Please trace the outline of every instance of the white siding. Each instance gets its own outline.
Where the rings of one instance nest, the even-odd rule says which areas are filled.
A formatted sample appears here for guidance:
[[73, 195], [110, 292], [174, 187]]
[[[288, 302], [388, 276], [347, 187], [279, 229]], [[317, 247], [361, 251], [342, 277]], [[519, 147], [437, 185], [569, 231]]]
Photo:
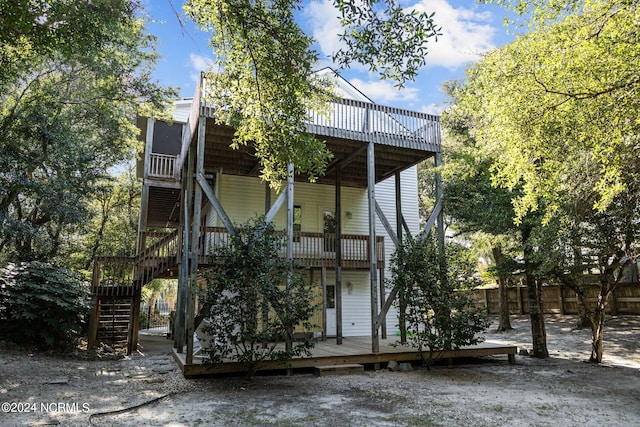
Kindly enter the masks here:
[[[215, 190], [225, 210], [234, 223], [241, 223], [264, 213], [264, 202], [265, 184], [255, 178], [226, 175], [219, 175]], [[369, 336], [371, 332], [370, 287], [368, 271], [352, 271], [344, 270], [342, 283], [343, 313], [343, 336]], [[335, 210], [335, 190], [333, 186], [304, 183], [296, 183], [294, 191], [294, 204], [302, 206], [302, 232], [322, 232], [322, 209]], [[343, 234], [368, 234], [368, 210], [366, 189], [342, 188], [343, 219]], [[401, 173], [403, 215], [413, 234], [419, 232], [417, 172], [415, 166]], [[395, 231], [396, 220], [395, 209], [395, 177], [376, 185], [376, 198], [392, 227]], [[390, 279], [390, 257], [395, 248], [379, 218], [376, 223], [376, 234], [385, 238], [386, 265], [385, 278]], [[393, 307], [387, 315], [387, 331], [389, 336], [393, 336], [397, 331], [397, 313]], [[276, 228], [283, 229], [285, 225], [285, 207], [275, 217]], [[222, 226], [216, 220], [214, 212], [209, 208], [207, 212], [207, 225]], [[335, 283], [335, 271], [327, 271], [327, 284]], [[272, 191], [272, 202], [276, 200], [277, 194]]]

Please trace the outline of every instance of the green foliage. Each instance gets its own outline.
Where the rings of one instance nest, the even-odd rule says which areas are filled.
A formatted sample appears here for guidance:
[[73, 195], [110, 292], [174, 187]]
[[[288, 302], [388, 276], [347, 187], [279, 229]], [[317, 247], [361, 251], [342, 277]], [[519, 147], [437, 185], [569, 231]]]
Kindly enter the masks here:
[[462, 346], [475, 344], [483, 340], [476, 335], [488, 327], [488, 322], [485, 314], [475, 307], [468, 291], [480, 283], [475, 273], [475, 262], [467, 256], [468, 252], [463, 246], [452, 244], [448, 245], [448, 267], [444, 266], [443, 254], [439, 252], [434, 238], [430, 233], [427, 237], [407, 238], [395, 252], [392, 258], [392, 283], [407, 300], [406, 316], [409, 342], [421, 351], [425, 350], [432, 351], [457, 349]]
[[637, 23], [640, 12], [639, 3], [621, 0], [573, 2], [578, 8], [570, 8], [553, 21], [538, 23], [532, 32], [517, 39], [514, 43], [494, 51], [470, 70], [465, 102], [474, 113], [476, 127], [474, 134], [485, 148], [495, 154], [497, 162], [492, 171], [494, 183], [508, 189], [522, 187], [522, 195], [514, 200], [516, 218], [521, 219], [530, 211], [543, 210], [547, 222], [559, 208], [563, 198], [568, 194], [574, 196], [587, 193], [596, 195], [583, 200], [602, 212], [628, 185], [624, 171], [637, 160], [636, 146], [640, 132], [638, 119], [640, 82], [636, 73], [640, 63], [640, 34]]
[[96, 184], [96, 190], [88, 207], [90, 218], [86, 223], [82, 233], [82, 238], [77, 240], [83, 244], [82, 249], [73, 254], [72, 263], [73, 267], [88, 270], [95, 255], [133, 256], [136, 252], [136, 239], [138, 228], [140, 202], [141, 182], [136, 178], [135, 169], [131, 166], [119, 175], [108, 179], [102, 180]]
[[527, 19], [532, 30], [509, 45], [492, 52], [469, 70], [467, 83], [456, 91], [456, 109], [468, 116], [468, 122], [473, 123], [469, 133], [476, 142], [478, 152], [492, 159], [489, 171], [493, 185], [512, 192], [512, 201], [516, 223], [523, 237], [525, 272], [529, 286], [538, 279], [553, 277], [580, 293], [579, 279], [587, 267], [597, 267], [600, 272], [600, 293], [593, 318], [593, 348], [599, 350], [593, 360], [601, 360], [603, 320], [606, 303], [625, 264], [637, 259], [638, 209], [638, 182], [640, 178], [637, 149], [640, 139], [640, 82], [637, 71], [640, 66], [639, 3], [631, 0], [584, 0], [567, 1], [545, 0], [496, 0], [500, 4], [513, 6], [516, 12]]
[[134, 119], [136, 114], [160, 115], [168, 98], [175, 93], [150, 82], [151, 67], [156, 59], [151, 38], [144, 33], [144, 23], [138, 16], [135, 2], [99, 0], [95, 2], [23, 1], [1, 6], [9, 11], [0, 17], [2, 27], [17, 35], [14, 39], [3, 36], [0, 51], [3, 63], [0, 73], [0, 238], [0, 249], [8, 259], [20, 261], [45, 260], [66, 263], [77, 242], [75, 237], [83, 231], [80, 226], [88, 219], [91, 198], [100, 191], [110, 168], [133, 156], [138, 143]]
[[208, 325], [204, 329], [212, 339], [205, 349], [211, 362], [218, 363], [227, 358], [243, 363], [247, 368], [249, 377], [259, 369], [263, 361], [274, 360], [284, 362], [293, 357], [308, 353], [314, 342], [311, 337], [306, 337], [290, 346], [283, 346], [281, 340], [292, 341], [294, 328], [300, 324], [307, 330], [312, 328], [309, 320], [317, 308], [313, 303], [313, 294], [311, 286], [281, 255], [282, 235], [275, 232], [272, 225], [259, 218], [250, 221], [240, 227], [241, 233], [233, 237], [227, 246], [216, 249], [213, 268], [205, 274], [208, 289], [201, 299], [203, 306], [210, 306]]
[[78, 275], [64, 268], [35, 261], [30, 263], [10, 264], [0, 271], [0, 334], [6, 339], [22, 344], [45, 349], [65, 350], [73, 345], [82, 334], [89, 308], [88, 299], [89, 285]]
[[417, 74], [418, 69], [425, 65], [428, 51], [427, 46], [428, 42], [432, 37], [436, 42], [441, 30], [434, 21], [434, 13], [429, 13], [415, 9], [405, 9], [394, 0], [372, 0], [363, 2], [351, 0], [333, 0], [334, 5], [340, 13], [341, 26], [345, 29], [339, 38], [346, 46], [333, 54], [333, 60], [347, 68], [352, 62], [364, 64], [372, 71], [379, 72], [382, 78], [395, 80], [398, 87], [403, 87], [406, 80], [413, 80]]
[[[295, 13], [303, 7], [301, 0], [288, 0], [275, 2], [246, 0], [190, 0], [184, 4], [185, 13], [204, 30], [211, 33], [210, 43], [215, 55], [215, 70], [207, 74], [207, 98], [215, 107], [216, 120], [235, 128], [234, 146], [252, 144], [262, 167], [262, 177], [276, 188], [288, 177], [287, 164], [294, 163], [298, 173], [307, 174], [312, 181], [323, 172], [331, 157], [324, 144], [306, 131], [305, 119], [310, 108], [322, 112], [327, 108], [326, 102], [332, 98], [332, 91], [328, 82], [315, 77], [313, 72], [320, 56], [312, 47], [314, 40], [302, 30], [295, 20]], [[345, 32], [342, 36], [348, 47], [336, 53], [336, 61], [346, 66], [355, 61], [368, 65], [372, 70], [380, 69], [382, 76], [396, 79], [400, 85], [415, 76], [417, 68], [424, 65], [427, 39], [438, 35], [431, 16], [416, 11], [406, 12], [393, 0], [370, 2], [360, 5], [355, 2], [335, 0], [335, 5], [340, 11]], [[380, 4], [386, 5], [382, 10], [378, 10]]]
[[235, 128], [234, 146], [253, 144], [262, 165], [262, 177], [276, 187], [287, 177], [287, 165], [293, 161], [299, 173], [307, 173], [312, 179], [321, 173], [331, 157], [324, 144], [306, 131], [305, 119], [309, 108], [318, 107], [331, 96], [326, 83], [309, 77], [318, 58], [317, 53], [310, 49], [312, 38], [306, 35], [294, 20], [294, 13], [300, 6], [298, 1], [269, 2], [242, 0], [190, 0], [183, 5], [186, 13], [206, 31], [210, 32], [218, 70], [207, 74], [208, 99], [217, 106], [216, 119]]

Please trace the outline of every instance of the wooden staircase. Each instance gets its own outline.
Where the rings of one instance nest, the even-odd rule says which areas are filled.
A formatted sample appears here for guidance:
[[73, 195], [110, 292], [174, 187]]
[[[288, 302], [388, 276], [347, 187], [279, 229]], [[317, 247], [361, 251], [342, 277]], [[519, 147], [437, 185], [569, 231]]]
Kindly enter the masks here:
[[97, 341], [112, 346], [114, 349], [119, 347], [124, 348], [127, 343], [132, 302], [132, 298], [102, 298], [98, 300], [99, 305], [100, 303], [97, 336]]
[[144, 285], [156, 278], [160, 277], [177, 266], [177, 256], [180, 243], [180, 229], [172, 232], [156, 233], [148, 233], [145, 237], [151, 241], [151, 245], [135, 257], [99, 256], [95, 258], [91, 291], [93, 304], [89, 327], [88, 346], [92, 347], [99, 342], [119, 347], [126, 343], [127, 353], [131, 353], [135, 348], [137, 341], [141, 291]]

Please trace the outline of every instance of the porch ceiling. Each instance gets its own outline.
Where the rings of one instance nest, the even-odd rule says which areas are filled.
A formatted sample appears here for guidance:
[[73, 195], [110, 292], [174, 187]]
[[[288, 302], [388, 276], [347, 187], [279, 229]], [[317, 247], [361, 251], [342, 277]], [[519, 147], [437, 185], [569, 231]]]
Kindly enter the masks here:
[[[207, 119], [205, 153], [205, 173], [214, 173], [221, 169], [226, 174], [258, 177], [260, 173], [260, 167], [254, 151], [251, 147], [241, 147], [236, 150], [229, 148], [233, 137], [233, 129], [225, 126], [216, 125], [212, 119]], [[367, 142], [323, 136], [319, 138], [325, 141], [328, 149], [333, 153], [334, 157], [328, 167], [325, 175], [317, 179], [316, 183], [334, 185], [336, 180], [336, 172], [340, 167], [341, 173], [342, 186], [350, 187], [367, 188]], [[436, 154], [432, 152], [379, 144], [375, 145], [375, 181], [379, 182], [391, 176], [396, 172], [406, 169]], [[304, 175], [296, 175], [296, 181], [307, 181], [308, 177]]]
[[148, 209], [147, 223], [147, 227], [154, 228], [175, 227], [179, 224], [180, 204], [179, 206], [180, 194], [180, 188], [168, 188], [149, 186], [149, 206], [153, 206], [153, 209]]

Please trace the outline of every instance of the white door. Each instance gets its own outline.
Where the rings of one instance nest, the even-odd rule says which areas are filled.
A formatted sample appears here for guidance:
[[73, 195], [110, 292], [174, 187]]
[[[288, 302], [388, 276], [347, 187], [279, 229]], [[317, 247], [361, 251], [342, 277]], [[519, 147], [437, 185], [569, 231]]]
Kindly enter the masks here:
[[337, 333], [336, 319], [335, 298], [335, 285], [327, 285], [326, 288], [327, 292], [326, 297], [326, 309], [325, 313], [326, 319], [326, 335], [330, 337], [335, 337]]

